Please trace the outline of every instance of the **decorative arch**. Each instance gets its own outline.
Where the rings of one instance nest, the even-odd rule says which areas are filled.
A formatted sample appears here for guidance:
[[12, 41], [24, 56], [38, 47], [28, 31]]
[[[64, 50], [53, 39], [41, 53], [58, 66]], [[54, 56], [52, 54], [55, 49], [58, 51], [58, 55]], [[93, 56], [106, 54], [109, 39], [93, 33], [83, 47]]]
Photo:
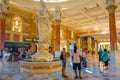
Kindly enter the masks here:
[[15, 16], [13, 17], [12, 26], [12, 30], [16, 32], [21, 32], [22, 30], [23, 22], [21, 17], [19, 16]]

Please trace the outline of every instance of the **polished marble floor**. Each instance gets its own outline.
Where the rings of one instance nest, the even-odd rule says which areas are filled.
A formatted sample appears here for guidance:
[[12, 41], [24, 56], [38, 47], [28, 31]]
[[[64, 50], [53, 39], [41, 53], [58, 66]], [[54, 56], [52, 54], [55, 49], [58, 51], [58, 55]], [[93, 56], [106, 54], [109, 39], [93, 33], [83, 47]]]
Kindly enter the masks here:
[[[69, 78], [65, 79], [64, 79], [61, 77], [61, 73], [60, 72], [53, 74], [49, 75], [45, 74], [44, 75], [36, 74], [31, 74], [21, 73], [19, 69], [20, 68], [19, 66], [19, 62], [8, 62], [4, 60], [4, 64], [6, 65], [3, 65], [0, 61], [0, 80], [76, 80], [74, 78], [74, 72], [71, 67], [68, 67], [66, 72]], [[98, 65], [99, 63], [98, 64], [98, 59], [96, 55], [93, 56], [89, 55], [87, 57], [88, 67], [86, 68], [82, 68], [82, 75], [83, 79], [81, 80], [120, 80], [120, 66], [116, 68], [116, 66], [114, 65], [110, 65], [109, 70], [105, 71], [107, 70], [103, 70], [103, 68]]]

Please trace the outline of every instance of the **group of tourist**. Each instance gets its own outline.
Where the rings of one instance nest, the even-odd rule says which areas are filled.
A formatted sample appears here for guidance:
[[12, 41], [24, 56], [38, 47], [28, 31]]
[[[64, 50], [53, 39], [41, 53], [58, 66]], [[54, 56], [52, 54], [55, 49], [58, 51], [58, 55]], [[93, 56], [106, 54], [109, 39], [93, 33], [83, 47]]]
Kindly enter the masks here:
[[[61, 51], [60, 58], [61, 62], [62, 60], [62, 77], [68, 77], [66, 74], [66, 67], [68, 63], [66, 62], [70, 60], [70, 56], [71, 57], [73, 66], [74, 73], [75, 75], [75, 79], [82, 79], [81, 70], [81, 66], [85, 67], [86, 68], [87, 67], [86, 54], [87, 51], [84, 50], [84, 48], [81, 52], [78, 50], [76, 45], [74, 45], [74, 49], [72, 53], [71, 52], [71, 56], [69, 52], [66, 52], [66, 50], [64, 47], [63, 50]], [[106, 67], [103, 69], [108, 69], [109, 60], [110, 60], [107, 49], [104, 49], [103, 52], [101, 48], [98, 52], [99, 58], [99, 62], [100, 66], [102, 62], [104, 65], [102, 66]], [[27, 49], [23, 50], [20, 50], [20, 53], [18, 57], [21, 59], [28, 58], [32, 57], [31, 56], [31, 52]], [[3, 56], [3, 50], [0, 50], [0, 60], [2, 64], [4, 64], [2, 60]], [[49, 53], [53, 55], [55, 58], [55, 53], [51, 48], [49, 52]], [[12, 51], [12, 52], [19, 51], [15, 49], [13, 50]], [[79, 72], [79, 74], [76, 73]]]
[[[74, 49], [72, 53], [71, 52], [71, 56], [70, 57], [70, 53], [66, 52], [66, 50], [64, 47], [63, 50], [61, 51], [60, 58], [61, 62], [62, 60], [62, 77], [65, 77], [63, 78], [68, 77], [65, 72], [66, 72], [67, 60], [68, 58], [72, 57], [72, 61], [74, 73], [75, 75], [75, 79], [79, 79], [77, 78], [82, 79], [81, 70], [82, 66], [86, 68], [87, 67], [87, 63], [86, 58], [87, 51], [83, 49], [81, 52], [78, 50], [76, 45], [74, 45]], [[103, 67], [106, 67], [103, 69], [108, 69], [108, 64], [110, 59], [109, 58], [108, 53], [106, 49], [105, 48], [103, 52], [101, 48], [99, 52], [98, 50], [99, 59], [100, 63], [103, 63]], [[79, 72], [79, 74], [76, 73]]]
[[29, 49], [24, 49], [26, 50], [20, 50], [19, 59], [20, 57], [20, 59], [31, 58], [31, 51], [30, 53]]
[[[12, 62], [25, 59], [26, 58], [31, 58], [31, 53], [29, 49], [19, 49], [19, 50], [16, 48], [14, 48], [10, 50], [2, 50], [1, 48], [0, 53], [0, 60], [3, 65], [4, 63], [3, 59], [4, 59], [8, 61], [12, 61]], [[5, 58], [3, 58], [3, 57], [4, 57]]]
[[[77, 48], [77, 47], [75, 44], [73, 52], [71, 56], [72, 57], [73, 69], [75, 74], [75, 78], [78, 79], [78, 78], [82, 79], [81, 70], [81, 65], [84, 64], [84, 67], [87, 67], [86, 60], [86, 55], [85, 50], [82, 50], [82, 55]], [[64, 48], [63, 47], [63, 51], [62, 49], [60, 56], [60, 60], [62, 61], [62, 77], [65, 77], [63, 78], [68, 77], [65, 72], [67, 64], [67, 60], [70, 56], [70, 53], [65, 51], [67, 50]], [[77, 69], [79, 72], [79, 74], [77, 74]]]

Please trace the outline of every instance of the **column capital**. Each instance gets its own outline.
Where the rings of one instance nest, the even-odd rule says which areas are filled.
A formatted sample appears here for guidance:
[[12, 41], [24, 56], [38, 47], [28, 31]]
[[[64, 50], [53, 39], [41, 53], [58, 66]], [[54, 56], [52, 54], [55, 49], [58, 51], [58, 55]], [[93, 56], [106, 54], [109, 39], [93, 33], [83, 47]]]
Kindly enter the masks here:
[[108, 6], [106, 8], [109, 13], [114, 13], [116, 8], [117, 8], [117, 6], [113, 4], [114, 5]]
[[60, 25], [61, 24], [61, 20], [55, 20], [55, 25]]
[[107, 5], [106, 9], [107, 9], [109, 13], [114, 13], [116, 8], [118, 7], [115, 5], [115, 1], [117, 0], [106, 0], [106, 5]]
[[0, 14], [0, 18], [5, 19], [7, 15], [8, 14]]

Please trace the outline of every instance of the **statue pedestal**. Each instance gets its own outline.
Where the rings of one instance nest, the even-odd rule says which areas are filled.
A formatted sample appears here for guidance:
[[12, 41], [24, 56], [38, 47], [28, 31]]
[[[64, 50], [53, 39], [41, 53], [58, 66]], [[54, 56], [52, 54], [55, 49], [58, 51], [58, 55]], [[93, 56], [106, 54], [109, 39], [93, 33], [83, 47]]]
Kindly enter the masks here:
[[58, 72], [61, 72], [62, 68], [62, 64], [61, 61], [57, 61], [43, 62], [32, 62], [20, 61], [20, 71], [23, 72], [33, 74], [50, 74]]

